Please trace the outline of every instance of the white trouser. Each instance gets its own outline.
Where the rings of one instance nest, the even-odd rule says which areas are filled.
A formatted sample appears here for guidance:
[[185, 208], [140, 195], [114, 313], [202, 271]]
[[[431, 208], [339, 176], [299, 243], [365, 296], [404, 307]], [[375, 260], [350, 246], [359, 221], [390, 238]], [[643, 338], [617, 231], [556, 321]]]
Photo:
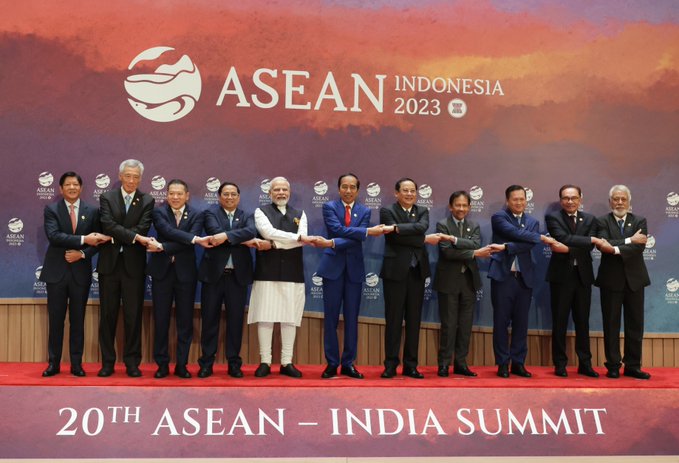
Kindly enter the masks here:
[[[260, 352], [261, 363], [272, 364], [272, 342], [274, 322], [258, 322], [258, 337]], [[294, 323], [280, 323], [281, 335], [281, 365], [286, 365], [292, 362], [293, 351], [296, 334], [296, 327]]]

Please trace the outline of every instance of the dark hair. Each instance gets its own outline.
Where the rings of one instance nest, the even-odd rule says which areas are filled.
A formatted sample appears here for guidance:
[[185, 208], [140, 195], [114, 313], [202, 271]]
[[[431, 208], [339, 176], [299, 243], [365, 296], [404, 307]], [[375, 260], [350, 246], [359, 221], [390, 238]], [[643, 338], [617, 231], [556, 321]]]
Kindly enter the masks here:
[[570, 188], [573, 188], [577, 190], [579, 196], [582, 196], [581, 188], [578, 186], [570, 184], [565, 184], [567, 185], [563, 185], [559, 190], [559, 199], [561, 199], [561, 197], [563, 190]]
[[223, 182], [220, 186], [218, 190], [218, 195], [221, 195], [223, 188], [227, 186], [234, 186], [236, 189], [238, 194], [240, 194], [240, 190], [237, 184], [230, 182], [226, 181], [228, 182]]
[[412, 182], [415, 186], [416, 190], [418, 187], [415, 181], [410, 178], [406, 177], [402, 177], [396, 182], [395, 187], [395, 191], [400, 191], [400, 187], [402, 182], [408, 181]]
[[181, 185], [184, 187], [185, 191], [185, 192], [189, 192], [189, 188], [187, 183], [184, 181], [180, 179], [171, 179], [167, 185], [168, 191], [169, 189], [169, 187], [173, 185]]
[[507, 200], [509, 199], [510, 195], [513, 191], [517, 191], [520, 190], [524, 192], [524, 197], [525, 195], [525, 188], [519, 185], [510, 185], [505, 191], [505, 195]]
[[449, 205], [453, 204], [454, 200], [461, 196], [464, 196], [467, 200], [468, 204], [472, 203], [471, 202], [471, 199], [469, 193], [463, 190], [459, 190], [452, 193], [449, 199]]
[[59, 182], [59, 186], [62, 187], [67, 177], [75, 177], [81, 187], [83, 183], [81, 176], [76, 173], [72, 171], [69, 171], [61, 175]]
[[360, 188], [360, 181], [356, 175], [350, 172], [343, 174], [338, 177], [337, 186], [339, 188], [340, 188], [342, 179], [345, 177], [349, 176], [354, 177], [357, 181], [357, 189]]

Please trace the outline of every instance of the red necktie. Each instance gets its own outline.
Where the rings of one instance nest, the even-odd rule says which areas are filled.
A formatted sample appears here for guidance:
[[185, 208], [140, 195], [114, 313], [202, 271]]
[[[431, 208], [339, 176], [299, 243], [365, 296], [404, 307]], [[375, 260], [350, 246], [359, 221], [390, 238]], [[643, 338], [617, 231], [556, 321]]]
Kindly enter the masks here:
[[73, 204], [69, 204], [70, 213], [70, 217], [73, 231], [73, 233], [75, 233], [77, 226], [77, 219], [75, 213], [75, 208]]
[[345, 222], [345, 226], [349, 226], [351, 222], [351, 208], [348, 204], [345, 208], [345, 216], [344, 220]]

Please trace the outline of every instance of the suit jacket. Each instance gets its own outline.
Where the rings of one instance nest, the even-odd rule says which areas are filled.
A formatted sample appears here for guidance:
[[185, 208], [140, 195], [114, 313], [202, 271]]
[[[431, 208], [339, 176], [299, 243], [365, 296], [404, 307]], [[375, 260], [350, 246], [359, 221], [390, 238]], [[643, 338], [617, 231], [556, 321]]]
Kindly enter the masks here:
[[436, 231], [457, 237], [457, 241], [454, 245], [448, 241], [440, 241], [439, 246], [439, 255], [433, 289], [445, 293], [451, 293], [464, 282], [466, 277], [461, 268], [465, 266], [472, 275], [473, 286], [475, 290], [481, 289], [481, 281], [478, 266], [474, 254], [474, 250], [479, 249], [481, 244], [480, 226], [476, 223], [465, 218], [463, 225], [463, 233], [461, 234], [452, 216], [437, 222]]
[[570, 224], [572, 220], [563, 209], [545, 217], [546, 226], [549, 233], [553, 238], [569, 247], [569, 253], [552, 253], [548, 268], [546, 281], [557, 283], [566, 281], [571, 278], [574, 263], [580, 279], [584, 286], [590, 286], [594, 281], [591, 252], [593, 245], [591, 241], [591, 236], [596, 236], [597, 228], [596, 218], [590, 214], [578, 211], [576, 228], [574, 234], [571, 230]]
[[152, 222], [152, 211], [154, 207], [155, 201], [151, 196], [137, 190], [134, 195], [128, 212], [126, 214], [121, 188], [104, 193], [100, 197], [100, 218], [103, 231], [107, 235], [112, 236], [113, 240], [100, 246], [100, 255], [97, 268], [99, 273], [104, 275], [113, 273], [120, 251], [121, 245], [124, 256], [125, 271], [131, 276], [141, 277], [145, 274], [146, 254], [145, 247], [133, 242], [136, 234], [147, 236]]
[[525, 213], [522, 216], [521, 224], [508, 209], [504, 209], [493, 214], [491, 220], [493, 234], [492, 243], [506, 244], [506, 250], [491, 255], [488, 277], [497, 281], [504, 281], [510, 277], [512, 264], [517, 257], [524, 282], [530, 288], [534, 287], [535, 283], [534, 269], [535, 265], [532, 256], [531, 251], [535, 245], [541, 242], [541, 236], [539, 232], [539, 224], [537, 220]]
[[414, 255], [419, 265], [421, 278], [424, 279], [430, 276], [429, 260], [424, 241], [429, 224], [429, 213], [427, 208], [417, 205], [413, 205], [409, 216], [397, 202], [390, 206], [381, 208], [380, 213], [380, 223], [387, 225], [397, 225], [399, 231], [385, 235], [385, 245], [382, 269], [380, 275], [384, 279], [400, 281], [405, 280], [408, 274], [412, 257]]
[[365, 270], [362, 245], [367, 236], [367, 227], [369, 226], [371, 211], [368, 207], [355, 202], [351, 212], [351, 221], [349, 226], [344, 226], [345, 208], [344, 204], [340, 199], [324, 203], [322, 211], [328, 239], [333, 239], [335, 244], [334, 248], [326, 248], [323, 252], [317, 274], [322, 277], [333, 280], [337, 279], [346, 271], [349, 281], [356, 283], [362, 282], [365, 277]]
[[619, 248], [621, 255], [602, 253], [601, 262], [595, 284], [602, 289], [617, 291], [624, 291], [626, 281], [632, 291], [636, 291], [650, 284], [650, 280], [643, 257], [643, 252], [646, 247], [642, 244], [624, 244], [625, 238], [630, 237], [640, 228], [644, 234], [648, 233], [646, 219], [628, 212], [624, 227], [624, 233], [621, 233], [613, 213], [597, 218], [599, 237], [606, 239], [610, 244]]
[[[58, 283], [69, 270], [79, 285], [89, 285], [91, 281], [92, 266], [91, 259], [98, 251], [98, 247], [92, 247], [85, 244], [81, 245], [81, 236], [101, 231], [98, 209], [91, 205], [87, 204], [81, 198], [75, 234], [73, 231], [69, 212], [63, 200], [46, 206], [44, 210], [44, 227], [49, 243], [39, 280], [49, 283]], [[65, 260], [65, 251], [70, 249], [81, 250], [85, 253], [85, 258], [70, 264]]]
[[229, 225], [228, 217], [221, 205], [217, 204], [212, 206], [204, 212], [204, 226], [207, 234], [211, 235], [226, 232], [228, 240], [219, 246], [206, 249], [200, 264], [198, 278], [204, 283], [215, 283], [223, 274], [230, 255], [232, 258], [235, 277], [239, 284], [245, 286], [251, 284], [253, 280], [253, 260], [250, 248], [239, 243], [253, 239], [257, 234], [253, 214], [249, 214], [238, 208], [234, 212], [233, 225]]
[[195, 246], [191, 242], [194, 237], [201, 235], [203, 228], [203, 212], [193, 209], [187, 203], [178, 226], [171, 205], [167, 204], [152, 210], [153, 223], [157, 233], [157, 240], [162, 244], [164, 251], [151, 253], [147, 265], [146, 273], [155, 279], [164, 279], [171, 267], [173, 257], [178, 280], [183, 282], [194, 281], [197, 277]]

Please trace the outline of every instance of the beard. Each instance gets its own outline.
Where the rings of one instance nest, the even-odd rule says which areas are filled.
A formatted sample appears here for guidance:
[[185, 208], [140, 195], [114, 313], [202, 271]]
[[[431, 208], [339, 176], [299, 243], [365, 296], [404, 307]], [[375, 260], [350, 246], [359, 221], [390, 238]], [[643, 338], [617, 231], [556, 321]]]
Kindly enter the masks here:
[[281, 207], [286, 206], [288, 202], [288, 199], [274, 199], [272, 200], [275, 205]]

